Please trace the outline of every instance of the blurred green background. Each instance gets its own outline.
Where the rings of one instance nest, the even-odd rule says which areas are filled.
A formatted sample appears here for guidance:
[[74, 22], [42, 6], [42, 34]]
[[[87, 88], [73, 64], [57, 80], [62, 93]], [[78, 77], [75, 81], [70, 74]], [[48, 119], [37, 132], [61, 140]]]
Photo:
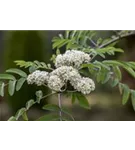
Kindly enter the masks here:
[[[52, 53], [53, 53], [52, 46], [52, 41], [51, 43], [52, 38], [60, 33], [64, 33], [64, 31], [0, 31], [0, 73], [4, 72], [7, 68], [15, 67], [14, 60], [20, 60], [31, 61], [35, 60], [42, 61], [48, 63]], [[121, 98], [117, 88], [112, 88], [107, 85], [100, 85], [96, 84], [96, 89], [93, 93], [87, 96], [89, 101], [91, 105], [91, 109], [89, 111], [79, 107], [77, 104], [73, 105], [71, 104], [71, 100], [65, 96], [63, 96], [63, 104], [71, 110], [76, 120], [92, 120], [98, 121], [103, 120], [114, 121], [135, 120], [135, 111], [134, 113], [130, 100], [126, 106], [122, 106], [121, 102]], [[20, 91], [15, 93], [13, 97], [6, 95], [4, 98], [0, 97], [0, 120], [6, 120], [12, 115], [14, 115], [17, 110], [25, 105], [26, 101], [34, 97], [35, 92], [38, 88], [34, 86], [29, 86], [28, 87], [26, 83]], [[125, 53], [121, 55], [116, 55], [113, 59], [123, 60], [127, 61], [130, 60], [135, 61], [135, 35], [127, 38], [120, 41], [116, 46], [124, 49]], [[41, 104], [36, 106], [29, 111], [29, 115], [31, 120], [35, 120], [46, 112], [41, 110]], [[123, 73], [123, 82], [128, 84], [130, 88], [135, 88], [135, 80], [126, 73], [127, 72], [122, 71]], [[98, 37], [107, 37], [112, 35], [112, 31], [99, 31]], [[43, 104], [48, 103], [57, 103], [57, 97], [54, 96], [44, 101], [43, 100]], [[47, 89], [44, 89], [45, 93], [49, 93]], [[110, 58], [112, 57], [107, 57]]]

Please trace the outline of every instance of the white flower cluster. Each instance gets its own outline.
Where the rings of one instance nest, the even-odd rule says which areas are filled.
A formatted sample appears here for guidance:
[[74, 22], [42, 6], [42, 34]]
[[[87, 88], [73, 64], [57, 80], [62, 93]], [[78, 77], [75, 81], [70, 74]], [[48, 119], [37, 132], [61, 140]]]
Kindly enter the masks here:
[[[83, 52], [75, 50], [70, 50], [72, 51], [68, 51], [64, 54], [62, 56], [61, 54], [57, 56], [56, 60], [56, 64], [55, 64], [57, 68], [50, 73], [49, 73], [45, 71], [40, 71], [38, 70], [29, 75], [27, 79], [28, 84], [34, 84], [34, 83], [39, 86], [44, 85], [48, 85], [48, 87], [54, 91], [61, 91], [65, 84], [66, 84], [68, 80], [70, 83], [74, 88], [76, 90], [84, 94], [88, 94], [95, 89], [95, 85], [93, 80], [89, 78], [82, 77], [77, 69], [82, 63], [91, 61], [90, 60], [90, 58], [88, 54], [86, 54]], [[69, 57], [69, 61], [68, 59]]]
[[49, 78], [49, 73], [45, 71], [41, 71], [37, 70], [31, 74], [27, 77], [27, 80], [28, 84], [34, 84], [34, 83], [38, 86], [39, 86], [43, 85], [47, 83]]
[[75, 50], [67, 50], [63, 55], [61, 54], [56, 57], [56, 61], [55, 64], [56, 68], [63, 66], [72, 66], [76, 68], [79, 68], [81, 64], [86, 63], [88, 63], [91, 59], [89, 55], [88, 54], [81, 51]]
[[55, 75], [51, 75], [48, 81], [48, 87], [54, 91], [61, 91], [61, 89], [65, 84], [61, 78], [59, 76]]
[[62, 79], [60, 80], [63, 80], [65, 82], [69, 80], [71, 80], [71, 78], [76, 78], [81, 77], [78, 71], [79, 70], [77, 70], [71, 66], [62, 66], [58, 68], [51, 72], [50, 75], [56, 75]]
[[84, 94], [89, 94], [92, 90], [93, 92], [95, 88], [95, 84], [93, 80], [89, 78], [85, 78], [83, 76], [76, 84], [74, 87], [76, 90]]

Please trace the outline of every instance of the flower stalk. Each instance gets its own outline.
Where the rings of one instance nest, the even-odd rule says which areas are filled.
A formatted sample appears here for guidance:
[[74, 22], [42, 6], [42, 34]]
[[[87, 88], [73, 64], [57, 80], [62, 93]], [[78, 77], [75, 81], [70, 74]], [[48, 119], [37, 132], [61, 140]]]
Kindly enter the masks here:
[[60, 109], [59, 113], [60, 119], [61, 122], [62, 120], [62, 110], [61, 97], [61, 93], [58, 93], [58, 104]]

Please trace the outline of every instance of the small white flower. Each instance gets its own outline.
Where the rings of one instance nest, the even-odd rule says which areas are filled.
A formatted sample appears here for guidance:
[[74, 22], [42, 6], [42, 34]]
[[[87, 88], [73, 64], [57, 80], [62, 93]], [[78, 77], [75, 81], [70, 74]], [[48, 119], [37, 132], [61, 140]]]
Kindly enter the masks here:
[[72, 66], [76, 68], [79, 68], [81, 64], [90, 62], [91, 58], [90, 57], [87, 53], [81, 51], [75, 50], [67, 50], [66, 53], [65, 52], [62, 56], [61, 54], [56, 57], [56, 61], [55, 64], [56, 68], [63, 66]]
[[51, 75], [48, 81], [48, 87], [54, 91], [61, 91], [61, 89], [64, 85], [65, 83], [56, 75]]

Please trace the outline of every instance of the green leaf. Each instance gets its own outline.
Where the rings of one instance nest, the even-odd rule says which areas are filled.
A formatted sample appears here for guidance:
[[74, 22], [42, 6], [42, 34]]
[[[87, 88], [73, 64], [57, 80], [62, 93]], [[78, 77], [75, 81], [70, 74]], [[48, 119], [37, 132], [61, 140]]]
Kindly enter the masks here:
[[50, 68], [51, 68], [51, 64], [47, 64], [47, 67]]
[[69, 37], [69, 32], [71, 32], [67, 30], [66, 32], [65, 30], [65, 38], [68, 39]]
[[103, 58], [107, 57], [103, 54], [101, 53], [100, 53], [97, 54]]
[[[75, 120], [72, 115], [70, 111], [66, 108], [62, 108], [62, 112], [66, 114], [73, 120]], [[62, 116], [62, 118], [63, 118], [63, 117]]]
[[42, 66], [40, 62], [36, 60], [34, 62], [37, 67], [40, 68], [41, 67], [42, 69]]
[[77, 31], [75, 30], [73, 30], [70, 35], [71, 40], [72, 39]]
[[8, 73], [14, 73], [19, 75], [23, 77], [27, 77], [27, 74], [23, 71], [19, 69], [15, 68], [12, 68], [5, 71]]
[[74, 104], [76, 99], [76, 94], [74, 93], [72, 93], [72, 104]]
[[119, 42], [117, 41], [116, 41], [112, 43], [107, 46], [107, 47], [111, 47], [109, 46], [113, 47]]
[[103, 82], [102, 80], [102, 84], [104, 84], [109, 81], [109, 80], [111, 76], [109, 71], [107, 74], [106, 72]]
[[43, 96], [43, 92], [40, 90], [36, 92], [37, 99], [36, 97], [36, 99], [38, 103], [40, 103], [40, 99], [41, 100]]
[[135, 70], [135, 62], [128, 62], [128, 65]]
[[[70, 118], [62, 117], [62, 121], [72, 121], [73, 119], [72, 120], [68, 119]], [[59, 118], [58, 120], [60, 120]]]
[[30, 100], [26, 103], [26, 108], [28, 111], [30, 107], [35, 104], [35, 101], [32, 99]]
[[53, 37], [52, 41], [53, 43], [61, 39], [58, 37]]
[[8, 87], [8, 91], [11, 97], [13, 94], [14, 94], [16, 81], [14, 81], [10, 80], [9, 83]]
[[13, 75], [7, 74], [0, 74], [0, 79], [9, 80], [15, 80], [15, 77]]
[[124, 62], [112, 60], [107, 60], [102, 62], [107, 65], [114, 66], [115, 65], [116, 66], [120, 66], [124, 68], [128, 73], [134, 77], [135, 77], [135, 71], [130, 67], [129, 66], [127, 62]]
[[[87, 68], [87, 67], [91, 69], [93, 69], [97, 66], [95, 64], [91, 63], [87, 64], [83, 64], [82, 63], [81, 68]], [[98, 68], [99, 68], [99, 67], [98, 66]]]
[[24, 121], [28, 121], [28, 117], [25, 111], [22, 115], [22, 117]]
[[57, 40], [57, 42], [53, 43], [53, 49], [56, 48], [60, 48], [69, 42], [69, 40], [67, 39], [61, 39]]
[[84, 108], [89, 109], [90, 109], [90, 107], [88, 101], [84, 95], [80, 93], [76, 93], [76, 96], [79, 102], [79, 105]]
[[100, 71], [101, 82], [102, 84], [106, 83], [109, 79], [108, 70], [106, 70], [106, 69], [102, 67], [102, 69]]
[[111, 86], [114, 87], [119, 83], [119, 79], [116, 78], [112, 81]]
[[20, 78], [17, 82], [16, 87], [16, 91], [19, 91], [26, 80], [26, 78]]
[[2, 96], [3, 98], [4, 94], [4, 88], [5, 84], [6, 83], [2, 82], [0, 84], [0, 96]]
[[124, 51], [123, 50], [119, 48], [112, 47], [108, 46], [110, 47], [101, 48], [96, 50], [97, 53], [99, 54], [104, 53], [102, 54], [106, 53], [110, 55], [114, 55], [115, 52], [118, 52], [123, 53]]
[[60, 119], [58, 115], [50, 114], [49, 115], [45, 115], [36, 120], [37, 121], [52, 121]]
[[32, 66], [29, 68], [29, 72], [32, 73], [37, 70], [37, 67], [36, 66]]
[[26, 68], [34, 65], [34, 63], [29, 61], [27, 62], [23, 60], [17, 60], [13, 62], [17, 63], [15, 64], [21, 67], [25, 67]]
[[58, 48], [56, 51], [56, 55], [59, 55], [60, 54], [60, 50]]
[[97, 45], [100, 45], [102, 43], [103, 39], [101, 38], [100, 37], [97, 41]]
[[[47, 66], [46, 63], [42, 62], [41, 61], [42, 68], [45, 68], [46, 70]], [[52, 54], [54, 55], [51, 56], [56, 58], [56, 55]]]
[[122, 103], [124, 106], [127, 102], [129, 98], [130, 94], [130, 90], [128, 86], [127, 85], [123, 85], [123, 88], [124, 92], [122, 98]]
[[13, 116], [12, 116], [7, 120], [10, 121], [17, 121], [15, 117]]
[[100, 72], [97, 72], [96, 77], [97, 82], [99, 83], [101, 81], [101, 77], [102, 73], [101, 75], [101, 69]]
[[21, 115], [22, 116], [26, 110], [26, 108], [22, 108], [18, 110], [15, 116], [15, 117], [17, 121]]
[[53, 111], [60, 111], [60, 109], [57, 105], [53, 104], [46, 104], [48, 105], [44, 105], [43, 108], [43, 109]]
[[131, 92], [131, 100], [134, 111], [135, 111], [135, 91], [133, 89]]
[[120, 70], [118, 66], [113, 66], [113, 69], [115, 74], [120, 81], [122, 79], [122, 75]]
[[110, 67], [107, 65], [101, 62], [97, 61], [95, 61], [94, 64], [103, 68], [109, 71], [110, 71]]
[[123, 88], [123, 84], [121, 83], [120, 82], [118, 86], [119, 88], [120, 94], [122, 94]]

